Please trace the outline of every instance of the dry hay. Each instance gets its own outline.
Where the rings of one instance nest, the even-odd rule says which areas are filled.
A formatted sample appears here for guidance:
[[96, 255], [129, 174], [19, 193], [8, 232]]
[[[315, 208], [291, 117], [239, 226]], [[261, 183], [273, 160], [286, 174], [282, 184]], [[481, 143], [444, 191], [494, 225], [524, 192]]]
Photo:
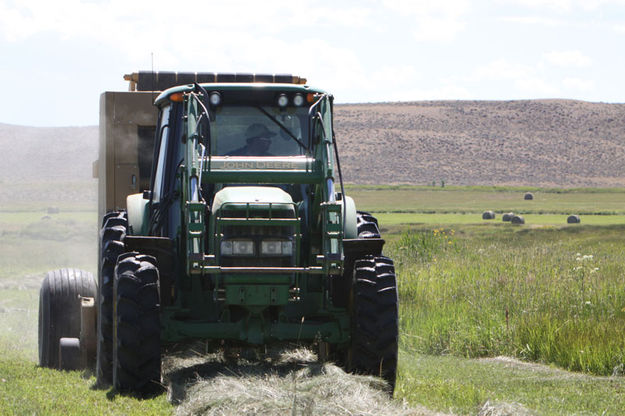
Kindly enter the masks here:
[[525, 221], [523, 216], [519, 215], [514, 215], [513, 217], [512, 215], [511, 222], [513, 224], [525, 224]]
[[347, 374], [340, 368], [330, 363], [320, 363], [311, 351], [302, 348], [294, 350], [271, 351], [264, 357], [248, 360], [241, 358], [226, 360], [222, 354], [205, 355], [167, 356], [163, 362], [164, 381], [168, 386], [168, 399], [177, 405], [175, 415], [228, 415], [251, 414], [276, 415], [294, 414], [301, 415], [336, 415], [340, 414], [377, 415], [430, 415], [434, 413], [424, 408], [410, 409], [400, 403], [391, 401], [384, 381], [376, 377]]
[[576, 224], [581, 223], [581, 220], [579, 215], [570, 215], [569, 217], [568, 215], [567, 222], [569, 224]]
[[540, 363], [523, 361], [513, 357], [501, 356], [479, 359], [480, 362], [487, 362], [501, 365], [512, 372], [521, 372], [527, 376], [537, 380], [549, 381], [558, 380], [588, 379], [601, 378], [603, 377], [580, 373], [578, 373]]
[[493, 402], [487, 401], [482, 407], [479, 412], [477, 416], [519, 416], [532, 415], [535, 414], [529, 411], [529, 410], [519, 403]]
[[490, 220], [495, 219], [495, 214], [494, 212], [489, 210], [490, 211], [487, 211], [483, 212], [482, 217], [482, 219], [486, 220]]
[[507, 222], [511, 221], [512, 218], [515, 214], [512, 212], [507, 212], [509, 213], [504, 213], [502, 216], [502, 221]]

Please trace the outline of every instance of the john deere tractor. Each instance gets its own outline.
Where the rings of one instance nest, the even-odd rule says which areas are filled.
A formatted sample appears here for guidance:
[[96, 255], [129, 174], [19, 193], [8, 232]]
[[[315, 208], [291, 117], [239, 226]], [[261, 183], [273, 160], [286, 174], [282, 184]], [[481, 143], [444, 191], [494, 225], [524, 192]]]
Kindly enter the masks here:
[[41, 289], [40, 334], [40, 364], [65, 368], [95, 365], [99, 384], [113, 384], [119, 391], [146, 392], [158, 387], [161, 374], [161, 353], [169, 345], [201, 340], [220, 349], [264, 346], [285, 343], [314, 346], [322, 358], [331, 358], [350, 372], [383, 376], [393, 390], [396, 375], [398, 334], [398, 299], [393, 261], [382, 255], [383, 244], [375, 217], [357, 210], [353, 200], [344, 194], [333, 124], [333, 95], [307, 85], [304, 78], [287, 75], [140, 72], [126, 76], [132, 86], [130, 92], [107, 92], [101, 96], [100, 157], [95, 170], [99, 178], [101, 215], [99, 275], [97, 281], [88, 273], [69, 269], [49, 273]]

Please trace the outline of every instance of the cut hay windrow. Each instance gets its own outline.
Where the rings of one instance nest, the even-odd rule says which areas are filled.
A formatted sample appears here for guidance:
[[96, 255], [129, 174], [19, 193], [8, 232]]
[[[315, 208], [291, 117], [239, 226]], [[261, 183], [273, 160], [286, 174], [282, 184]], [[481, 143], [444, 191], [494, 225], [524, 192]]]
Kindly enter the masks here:
[[315, 354], [306, 349], [297, 349], [271, 352], [264, 358], [247, 360], [243, 358], [225, 360], [222, 354], [188, 356], [169, 356], [163, 362], [163, 371], [170, 401], [177, 404], [175, 415], [216, 415], [261, 414], [265, 415], [306, 414], [340, 415], [347, 414], [370, 415], [432, 415], [427, 409], [410, 409], [390, 399], [385, 381], [377, 377], [348, 374], [334, 364], [318, 362]]

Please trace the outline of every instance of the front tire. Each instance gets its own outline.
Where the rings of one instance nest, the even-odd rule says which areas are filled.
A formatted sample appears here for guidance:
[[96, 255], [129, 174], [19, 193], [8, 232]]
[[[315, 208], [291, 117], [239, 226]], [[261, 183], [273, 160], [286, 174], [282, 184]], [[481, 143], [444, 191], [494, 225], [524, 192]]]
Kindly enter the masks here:
[[97, 302], [98, 313], [97, 318], [97, 358], [96, 369], [97, 385], [105, 386], [112, 384], [113, 338], [113, 309], [114, 299], [113, 295], [114, 271], [117, 262], [118, 256], [125, 252], [124, 240], [126, 236], [128, 227], [127, 215], [125, 211], [114, 211], [105, 215], [100, 233], [100, 263], [99, 286]]
[[349, 370], [356, 373], [380, 376], [387, 381], [392, 392], [395, 385], [398, 351], [398, 298], [395, 272], [393, 262], [390, 258], [382, 256], [368, 256], [356, 261], [354, 265], [354, 279], [352, 289], [352, 300], [351, 304], [352, 326], [351, 344], [348, 353], [348, 366]]
[[80, 338], [81, 317], [80, 310], [81, 304], [80, 297], [95, 297], [97, 292], [95, 280], [92, 274], [82, 270], [70, 268], [65, 268], [48, 272], [42, 283], [40, 290], [39, 306], [38, 335], [39, 366], [60, 369], [59, 354], [59, 342], [61, 338]]
[[116, 301], [114, 314], [115, 318], [113, 337], [114, 341], [113, 360], [113, 382], [116, 389], [121, 392], [129, 392], [147, 394], [161, 391], [160, 327], [158, 273], [154, 257], [131, 252], [120, 256], [115, 271], [115, 281], [114, 290]]
[[[356, 259], [350, 256], [345, 256], [344, 269], [343, 274], [339, 277], [332, 278], [331, 294], [334, 307], [347, 307], [349, 299], [353, 276], [354, 262]], [[356, 222], [357, 220], [357, 231], [358, 239], [381, 238], [377, 219], [367, 212], [361, 211], [357, 211]]]

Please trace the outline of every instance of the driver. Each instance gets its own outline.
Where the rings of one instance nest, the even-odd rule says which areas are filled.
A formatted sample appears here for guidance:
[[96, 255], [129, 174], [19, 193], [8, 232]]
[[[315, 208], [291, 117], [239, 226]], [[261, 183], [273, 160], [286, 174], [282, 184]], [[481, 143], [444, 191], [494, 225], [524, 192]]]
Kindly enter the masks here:
[[272, 142], [271, 138], [277, 134], [268, 129], [266, 126], [260, 123], [252, 123], [246, 130], [245, 136], [246, 138], [246, 145], [227, 154], [233, 156], [274, 156], [267, 152]]

